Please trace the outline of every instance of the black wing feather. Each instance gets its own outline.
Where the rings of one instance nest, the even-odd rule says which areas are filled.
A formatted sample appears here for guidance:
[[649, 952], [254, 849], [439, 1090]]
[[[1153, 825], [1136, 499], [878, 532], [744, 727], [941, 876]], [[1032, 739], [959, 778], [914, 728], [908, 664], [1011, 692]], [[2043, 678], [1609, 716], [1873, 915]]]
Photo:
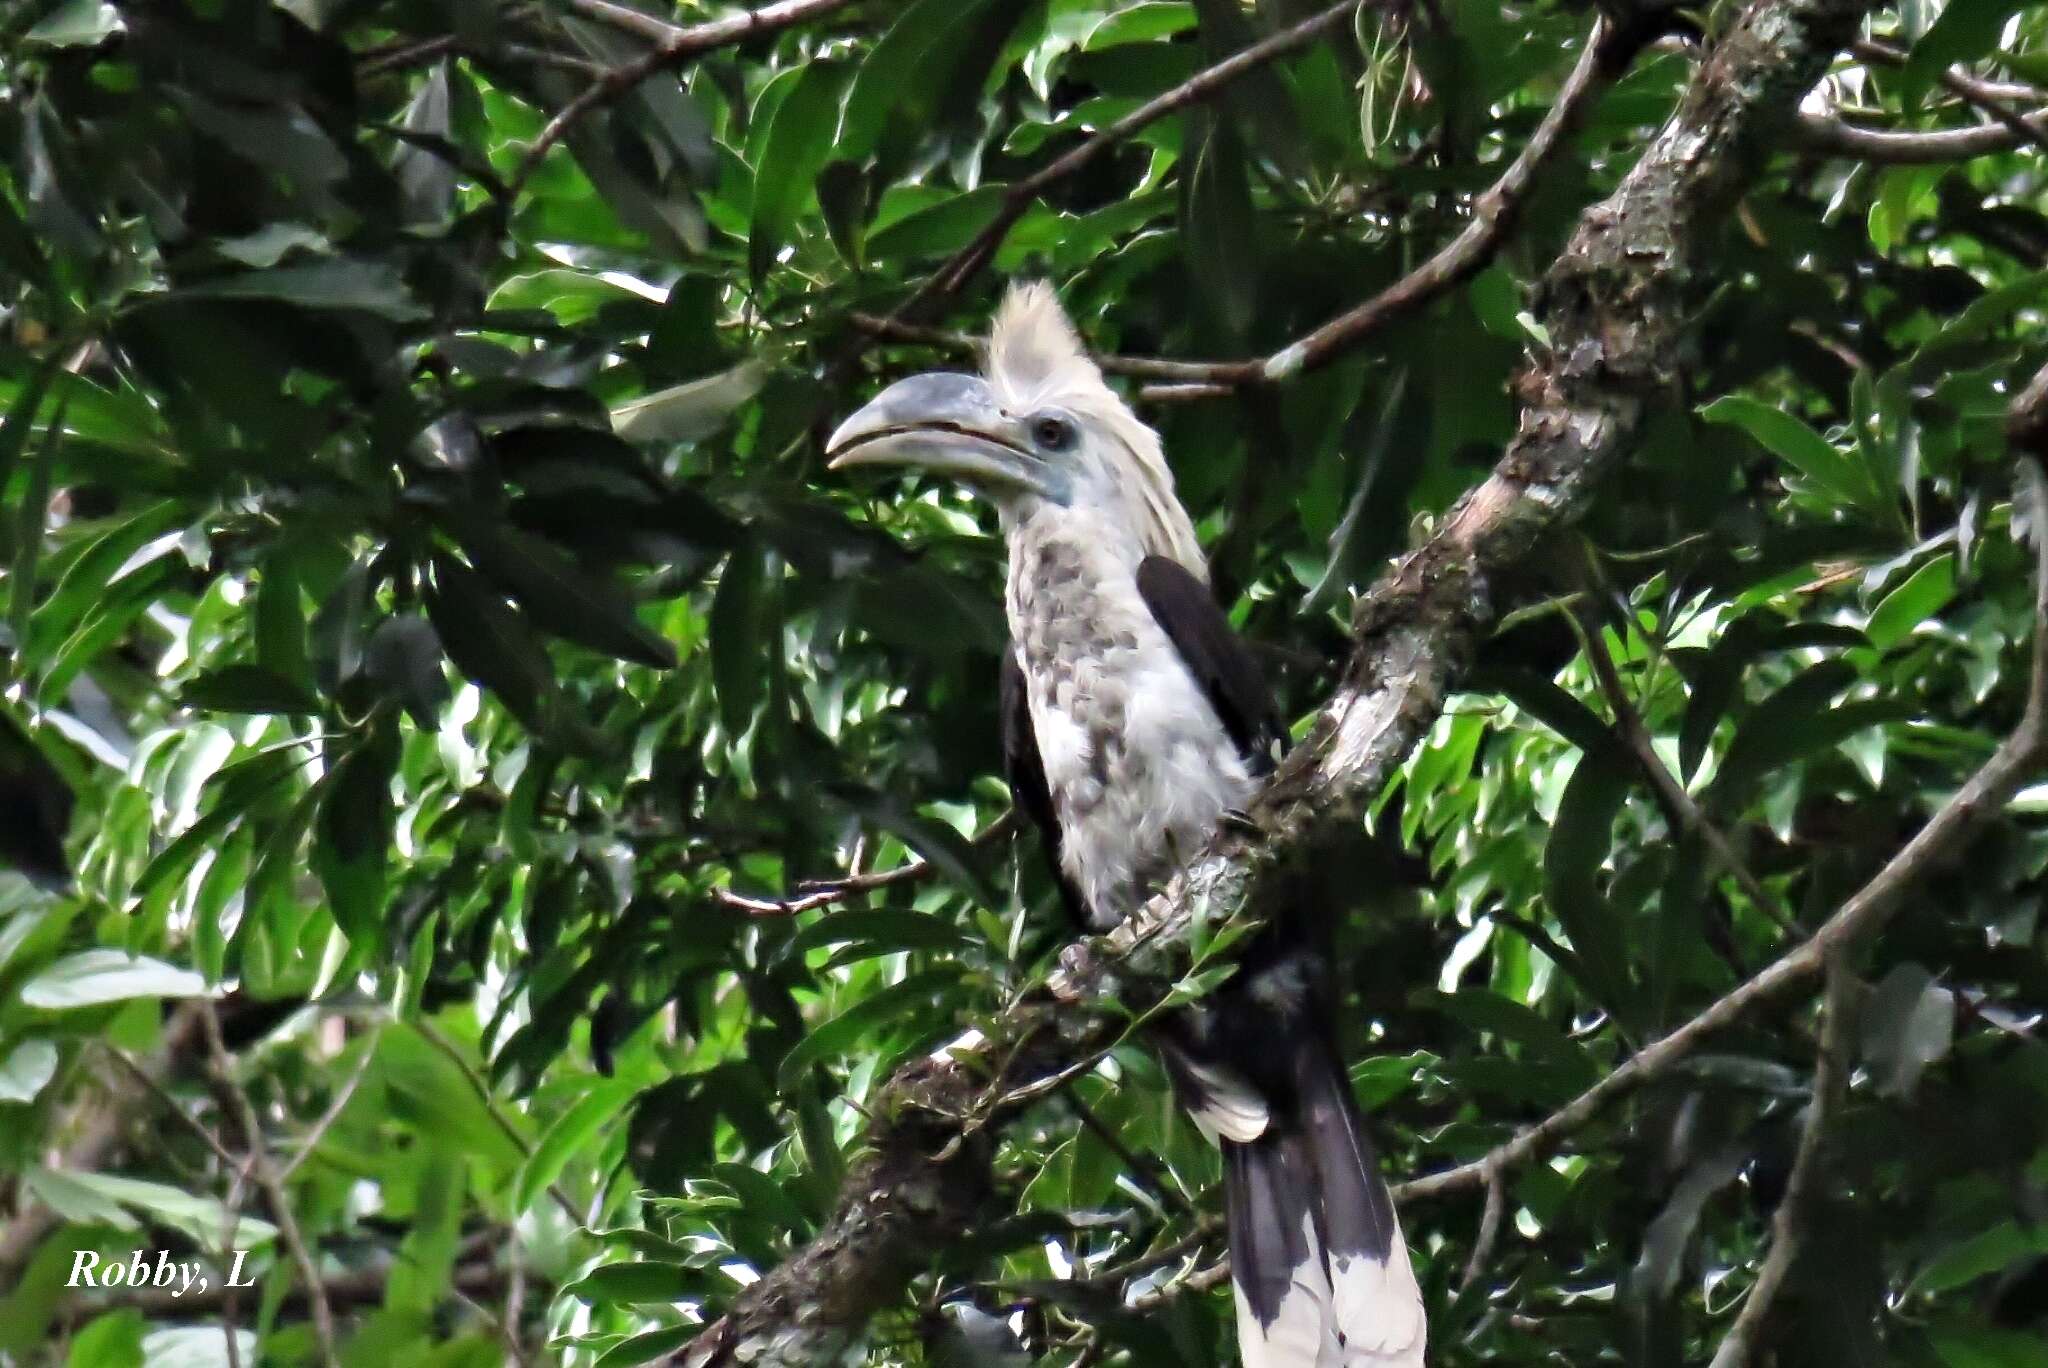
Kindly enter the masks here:
[[1135, 575], [1139, 594], [1202, 688], [1229, 734], [1259, 775], [1268, 772], [1286, 744], [1286, 729], [1255, 657], [1233, 630], [1205, 584], [1179, 562], [1163, 556], [1151, 556], [1142, 561]]
[[1060, 827], [1030, 716], [1026, 686], [1014, 643], [1006, 643], [1002, 655], [999, 702], [1001, 738], [1005, 774], [1015, 804], [1037, 827], [1049, 866], [1058, 884], [1065, 907], [1076, 924], [1085, 928], [1089, 924], [1079, 892], [1063, 870]]

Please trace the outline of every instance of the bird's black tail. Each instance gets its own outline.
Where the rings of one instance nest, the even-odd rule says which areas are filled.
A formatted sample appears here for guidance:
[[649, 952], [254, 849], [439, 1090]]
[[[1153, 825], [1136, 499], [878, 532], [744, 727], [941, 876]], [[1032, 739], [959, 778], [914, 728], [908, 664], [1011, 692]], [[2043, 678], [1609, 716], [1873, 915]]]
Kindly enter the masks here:
[[1227, 1127], [1220, 1137], [1224, 1160], [1228, 1230], [1243, 1368], [1422, 1368], [1426, 1319], [1389, 1193], [1341, 1064], [1325, 1040], [1306, 1030], [1271, 1047], [1292, 1054], [1289, 1086], [1270, 1099], [1263, 1127], [1254, 1139], [1232, 1139]]

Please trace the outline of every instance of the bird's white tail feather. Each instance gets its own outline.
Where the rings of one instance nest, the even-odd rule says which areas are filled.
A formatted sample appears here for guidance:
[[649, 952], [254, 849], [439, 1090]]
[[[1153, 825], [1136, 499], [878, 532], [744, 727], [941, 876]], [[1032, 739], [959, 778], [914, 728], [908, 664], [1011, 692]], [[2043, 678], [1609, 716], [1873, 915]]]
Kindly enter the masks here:
[[1404, 1242], [1396, 1238], [1385, 1261], [1367, 1256], [1328, 1259], [1310, 1218], [1304, 1214], [1304, 1237], [1309, 1254], [1295, 1270], [1294, 1282], [1271, 1323], [1262, 1322], [1253, 1311], [1242, 1289], [1234, 1285], [1242, 1368], [1423, 1368], [1426, 1328], [1420, 1292]]

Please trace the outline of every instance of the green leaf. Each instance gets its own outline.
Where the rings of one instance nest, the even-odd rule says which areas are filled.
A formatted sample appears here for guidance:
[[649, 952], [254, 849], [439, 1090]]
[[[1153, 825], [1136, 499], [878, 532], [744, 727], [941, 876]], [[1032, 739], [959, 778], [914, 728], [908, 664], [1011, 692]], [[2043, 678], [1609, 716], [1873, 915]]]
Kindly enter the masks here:
[[1463, 687], [1473, 694], [1498, 694], [1511, 700], [1516, 706], [1589, 755], [1611, 754], [1618, 745], [1607, 723], [1588, 706], [1553, 681], [1528, 670], [1506, 667], [1480, 667], [1470, 672]]
[[441, 643], [431, 624], [423, 617], [407, 615], [388, 618], [371, 636], [364, 653], [364, 671], [388, 696], [400, 701], [419, 728], [433, 731], [439, 724], [439, 713], [451, 695], [444, 672]]
[[[167, 1185], [112, 1174], [33, 1167], [23, 1172], [23, 1182], [40, 1198], [69, 1219], [89, 1222], [104, 1221], [134, 1228], [122, 1215], [122, 1208], [132, 1209], [184, 1233], [208, 1248], [216, 1245], [228, 1223], [226, 1208], [214, 1198], [191, 1194]], [[236, 1247], [247, 1248], [275, 1240], [276, 1227], [245, 1213], [235, 1221]]]
[[975, 943], [961, 931], [925, 913], [887, 910], [856, 910], [832, 913], [801, 929], [787, 943], [786, 951], [794, 956], [822, 946], [856, 944], [875, 955], [905, 950], [964, 950]]
[[868, 157], [881, 141], [892, 114], [909, 105], [899, 123], [913, 127], [922, 121], [917, 117], [937, 101], [939, 84], [957, 62], [968, 35], [977, 26], [992, 0], [917, 0], [896, 17], [885, 34], [868, 49], [847, 90], [844, 111], [833, 152], [838, 158], [858, 162]]
[[2048, 1368], [2048, 1338], [2019, 1331], [1977, 1326], [1958, 1325], [1930, 1330], [1929, 1337], [1943, 1364], [1950, 1368]]
[[52, 1041], [41, 1039], [29, 1039], [21, 1042], [9, 1053], [0, 1059], [0, 1103], [31, 1103], [54, 1076], [59, 1062], [59, 1051]]
[[477, 569], [508, 592], [541, 627], [568, 640], [622, 659], [660, 669], [673, 669], [678, 661], [672, 644], [638, 619], [632, 603], [614, 586], [585, 573], [565, 553], [543, 540], [487, 519], [445, 511], [443, 515]]
[[1822, 489], [1851, 506], [1867, 506], [1872, 490], [1856, 463], [1790, 412], [1744, 395], [1726, 395], [1699, 409], [1700, 416], [1706, 421], [1740, 427]]
[[[425, 318], [428, 312], [411, 294], [396, 268], [387, 262], [335, 259], [228, 275], [178, 287], [166, 299], [267, 299], [317, 310], [356, 310], [403, 323]], [[147, 307], [145, 300], [134, 307]]]
[[1545, 903], [1564, 930], [1589, 980], [1583, 986], [1603, 1008], [1627, 1019], [1634, 995], [1627, 946], [1618, 914], [1600, 887], [1598, 875], [1612, 845], [1614, 822], [1626, 801], [1633, 777], [1632, 768], [1622, 756], [1585, 755], [1567, 785], [1543, 850]]
[[336, 923], [353, 941], [374, 937], [383, 920], [386, 872], [395, 814], [390, 785], [399, 757], [398, 724], [387, 715], [372, 727], [369, 734], [346, 752], [326, 777], [317, 820], [313, 864], [330, 901]]
[[1956, 590], [1955, 558], [1952, 553], [1944, 552], [1920, 567], [1884, 597], [1872, 612], [1865, 626], [1865, 633], [1873, 645], [1885, 651], [1903, 640], [1950, 601]]
[[1833, 660], [1811, 666], [1752, 708], [1739, 725], [1712, 783], [1713, 801], [1723, 813], [1739, 810], [1767, 774], [1816, 748], [1824, 718], [1840, 713], [1833, 701], [1858, 680], [1854, 667], [1845, 661]]
[[848, 78], [847, 68], [830, 62], [807, 62], [776, 110], [755, 170], [754, 200], [748, 238], [749, 275], [758, 285], [789, 238], [795, 219], [815, 193], [815, 177], [832, 154], [839, 117], [839, 100]]
[[608, 1304], [673, 1303], [685, 1297], [702, 1279], [698, 1271], [682, 1263], [640, 1261], [599, 1266], [563, 1290], [563, 1294], [591, 1303]]
[[62, 1010], [145, 997], [190, 997], [204, 995], [208, 988], [202, 976], [157, 960], [112, 949], [101, 948], [81, 951], [60, 960], [21, 986], [18, 997], [24, 1005], [49, 1010]]
[[594, 1368], [628, 1368], [662, 1358], [686, 1344], [703, 1330], [702, 1324], [684, 1324], [677, 1326], [644, 1332], [631, 1336], [607, 1349], [596, 1361]]
[[597, 1084], [549, 1126], [520, 1170], [513, 1186], [512, 1209], [517, 1213], [529, 1209], [561, 1175], [565, 1168], [634, 1099], [639, 1087], [620, 1079]]
[[95, 1318], [72, 1338], [68, 1361], [69, 1368], [146, 1368], [143, 1347], [145, 1322], [141, 1313], [132, 1307], [109, 1312]]
[[726, 425], [736, 411], [760, 391], [769, 374], [766, 364], [750, 359], [719, 373], [637, 397], [614, 408], [610, 414], [616, 435], [630, 441], [655, 443], [696, 442], [715, 433]]
[[832, 1019], [820, 1024], [803, 1036], [784, 1058], [778, 1073], [778, 1090], [786, 1095], [795, 1090], [811, 1067], [859, 1049], [873, 1031], [904, 1019], [942, 998], [962, 976], [962, 968], [953, 964], [922, 971], [853, 1003]]
[[490, 689], [510, 711], [532, 730], [544, 730], [557, 685], [549, 656], [526, 619], [456, 558], [436, 551], [433, 557], [434, 582], [427, 599], [428, 614], [451, 658], [466, 677]]
[[710, 1166], [710, 1176], [730, 1188], [740, 1200], [747, 1215], [772, 1223], [781, 1231], [802, 1235], [809, 1232], [810, 1222], [800, 1207], [785, 1188], [769, 1175], [743, 1164], [723, 1162]]
[[1141, 0], [1141, 2], [1117, 10], [1105, 16], [1090, 29], [1080, 44], [1083, 51], [1090, 51], [1131, 43], [1147, 43], [1167, 38], [1196, 26], [1197, 17], [1193, 6], [1180, 0]]
[[237, 663], [206, 671], [193, 678], [179, 692], [184, 706], [204, 711], [250, 714], [310, 715], [319, 712], [319, 701], [291, 679], [259, 664]]
[[2048, 1226], [2034, 1225], [2023, 1227], [2012, 1221], [2006, 1221], [1951, 1245], [1932, 1258], [1912, 1282], [1907, 1293], [1935, 1297], [2017, 1264], [2048, 1254]]
[[1204, 119], [1204, 131], [1183, 164], [1182, 239], [1191, 278], [1225, 328], [1235, 335], [1244, 335], [1256, 310], [1259, 264], [1247, 161], [1237, 131], [1224, 119]]
[[948, 255], [966, 246], [998, 215], [1006, 199], [1006, 192], [1002, 186], [985, 185], [913, 211], [872, 232], [867, 238], [866, 255], [871, 262], [903, 262]]
[[983, 907], [995, 907], [1001, 905], [973, 845], [947, 824], [911, 811], [891, 797], [856, 788], [836, 786], [832, 794], [851, 805], [866, 823], [882, 827], [929, 862], [958, 887], [972, 895]]
[[183, 876], [202, 850], [213, 849], [245, 811], [280, 787], [303, 762], [302, 757], [283, 749], [259, 754], [223, 767], [207, 780], [207, 789], [215, 795], [206, 803], [204, 812], [147, 865], [128, 891], [133, 904], [142, 904], [168, 883]]
[[2007, 19], [2028, 6], [2027, 0], [1946, 0], [1937, 19], [1912, 47], [1900, 81], [1906, 103], [1917, 104], [1947, 67], [1973, 63], [1996, 49]]
[[30, 28], [21, 40], [27, 44], [59, 48], [97, 46], [113, 36], [126, 31], [126, 25], [116, 6], [106, 0], [65, 0]]
[[760, 667], [759, 641], [764, 630], [765, 577], [762, 552], [753, 546], [741, 546], [729, 555], [715, 593], [710, 614], [710, 644], [712, 671], [720, 715], [726, 732], [735, 739], [746, 733], [767, 684]]

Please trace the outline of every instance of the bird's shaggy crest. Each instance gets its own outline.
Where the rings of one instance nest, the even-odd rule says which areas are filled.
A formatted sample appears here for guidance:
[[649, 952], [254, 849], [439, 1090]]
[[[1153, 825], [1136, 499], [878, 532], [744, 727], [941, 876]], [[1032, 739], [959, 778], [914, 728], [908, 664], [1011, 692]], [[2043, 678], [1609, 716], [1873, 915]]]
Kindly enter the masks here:
[[1014, 283], [999, 306], [986, 350], [985, 374], [1004, 411], [1021, 415], [1049, 405], [1064, 408], [1100, 427], [1129, 454], [1118, 470], [1145, 553], [1170, 557], [1207, 582], [1206, 562], [1191, 523], [1177, 497], [1158, 435], [1138, 418], [1108, 385], [1087, 353], [1051, 287], [1042, 281]]

